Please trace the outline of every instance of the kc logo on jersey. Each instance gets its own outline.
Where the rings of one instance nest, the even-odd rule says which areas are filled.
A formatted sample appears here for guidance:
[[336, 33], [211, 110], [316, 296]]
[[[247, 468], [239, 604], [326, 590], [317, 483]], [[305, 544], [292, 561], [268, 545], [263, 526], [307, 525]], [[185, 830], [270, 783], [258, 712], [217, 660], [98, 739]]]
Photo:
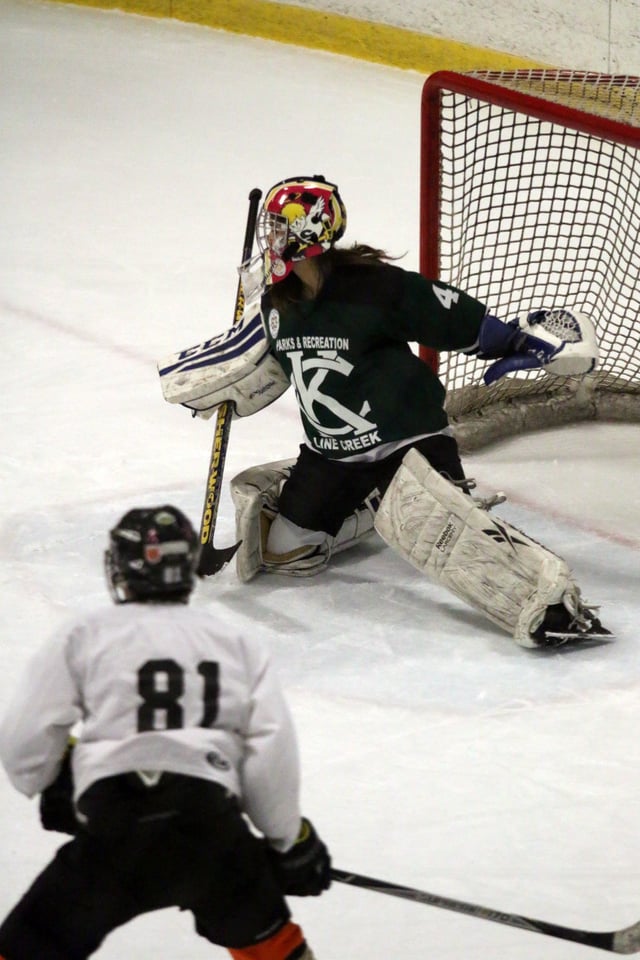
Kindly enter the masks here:
[[[354, 367], [336, 350], [318, 350], [316, 356], [304, 358], [303, 351], [291, 350], [287, 354], [292, 367], [291, 377], [302, 412], [312, 426], [322, 436], [311, 438], [315, 447], [326, 451], [357, 452], [379, 443], [377, 424], [367, 416], [371, 410], [369, 402], [365, 401], [358, 412], [350, 409], [330, 395], [323, 393], [322, 386], [329, 373], [349, 377]], [[339, 421], [337, 425], [329, 426], [326, 421], [329, 413], [332, 422]]]

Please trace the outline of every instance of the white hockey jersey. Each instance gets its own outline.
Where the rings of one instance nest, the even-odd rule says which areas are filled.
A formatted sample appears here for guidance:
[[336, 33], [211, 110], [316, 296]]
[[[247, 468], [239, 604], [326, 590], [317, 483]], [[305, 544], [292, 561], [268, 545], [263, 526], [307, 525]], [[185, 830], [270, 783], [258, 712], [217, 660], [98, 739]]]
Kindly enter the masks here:
[[300, 826], [298, 750], [291, 716], [263, 644], [246, 638], [225, 627], [223, 613], [206, 611], [181, 604], [127, 604], [110, 606], [59, 631], [31, 660], [0, 725], [0, 758], [15, 788], [29, 796], [39, 793], [55, 778], [71, 729], [82, 722], [72, 759], [76, 799], [97, 779], [134, 770], [167, 771], [218, 781], [239, 797], [242, 809], [276, 849], [286, 850], [294, 843]]

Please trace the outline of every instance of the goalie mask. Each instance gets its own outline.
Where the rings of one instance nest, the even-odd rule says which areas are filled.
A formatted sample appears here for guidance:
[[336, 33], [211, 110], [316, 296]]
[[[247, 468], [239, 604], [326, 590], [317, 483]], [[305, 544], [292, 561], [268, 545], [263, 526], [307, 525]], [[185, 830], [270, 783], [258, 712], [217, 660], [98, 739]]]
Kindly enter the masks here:
[[154, 508], [136, 508], [127, 512], [109, 534], [109, 546], [105, 553], [105, 573], [112, 597], [116, 603], [155, 601], [187, 601], [193, 586], [198, 553], [198, 537], [187, 517], [177, 508], [168, 505]]
[[343, 235], [346, 229], [346, 210], [336, 185], [328, 182], [320, 174], [309, 178], [301, 177], [284, 180], [272, 187], [267, 193], [259, 215], [256, 230], [256, 238], [263, 260], [266, 284], [276, 283], [288, 276], [294, 262], [320, 255], [329, 250]]

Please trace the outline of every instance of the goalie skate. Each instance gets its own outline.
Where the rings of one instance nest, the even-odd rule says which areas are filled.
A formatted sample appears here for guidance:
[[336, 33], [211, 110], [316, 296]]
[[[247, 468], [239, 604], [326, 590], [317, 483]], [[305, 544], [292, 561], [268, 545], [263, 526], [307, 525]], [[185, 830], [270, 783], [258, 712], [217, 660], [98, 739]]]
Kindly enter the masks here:
[[543, 623], [533, 635], [542, 647], [553, 647], [566, 644], [595, 645], [612, 641], [615, 637], [610, 631], [604, 628], [596, 615], [598, 607], [589, 607], [579, 601], [577, 608], [574, 612], [569, 611], [563, 603], [551, 606], [547, 609]]

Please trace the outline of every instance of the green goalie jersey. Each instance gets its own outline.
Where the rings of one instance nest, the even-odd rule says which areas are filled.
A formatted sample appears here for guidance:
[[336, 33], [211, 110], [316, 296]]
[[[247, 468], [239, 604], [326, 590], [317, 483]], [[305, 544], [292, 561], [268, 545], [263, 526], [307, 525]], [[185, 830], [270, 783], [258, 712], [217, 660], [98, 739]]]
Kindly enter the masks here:
[[473, 347], [486, 309], [483, 304], [458, 289], [441, 282], [428, 281], [421, 275], [389, 264], [338, 266], [327, 278], [317, 299], [290, 303], [280, 310], [274, 306], [267, 291], [262, 301], [262, 315], [271, 348], [295, 389], [308, 445], [318, 453], [332, 459], [375, 459], [376, 448], [444, 430], [448, 422], [444, 407], [444, 389], [436, 374], [417, 355], [409, 344], [422, 344], [442, 352]]

